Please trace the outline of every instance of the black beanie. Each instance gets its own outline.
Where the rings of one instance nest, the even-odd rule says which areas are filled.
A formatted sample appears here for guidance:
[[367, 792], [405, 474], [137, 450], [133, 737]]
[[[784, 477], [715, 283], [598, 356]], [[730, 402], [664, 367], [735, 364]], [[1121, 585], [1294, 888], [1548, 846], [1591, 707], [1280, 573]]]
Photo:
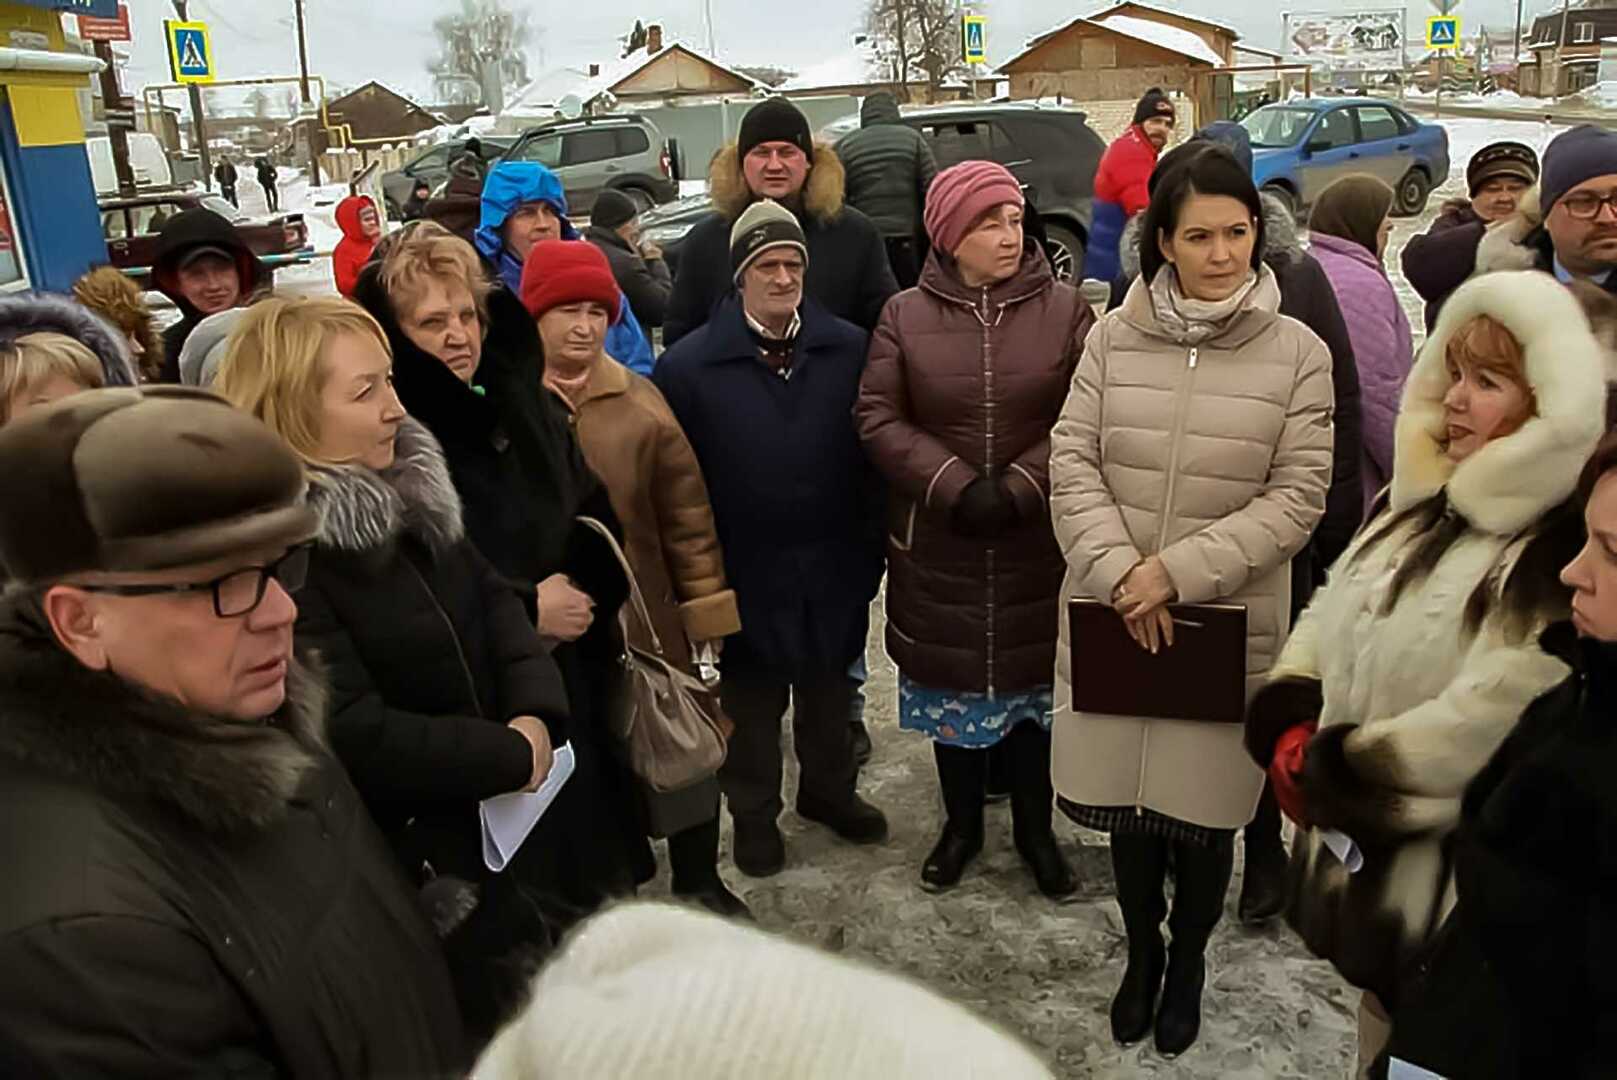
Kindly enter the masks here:
[[809, 156], [813, 155], [812, 136], [807, 118], [792, 102], [782, 97], [771, 97], [753, 107], [745, 116], [739, 129], [738, 152], [742, 158], [758, 145], [769, 142], [787, 142], [796, 146]]
[[607, 189], [602, 192], [593, 205], [589, 216], [591, 225], [609, 229], [616, 229], [634, 219], [638, 214], [638, 209], [632, 199], [616, 189]]
[[1175, 110], [1171, 101], [1160, 87], [1152, 87], [1145, 93], [1137, 104], [1132, 121], [1134, 125], [1143, 124], [1146, 120], [1158, 117], [1166, 118], [1172, 125], [1176, 119]]

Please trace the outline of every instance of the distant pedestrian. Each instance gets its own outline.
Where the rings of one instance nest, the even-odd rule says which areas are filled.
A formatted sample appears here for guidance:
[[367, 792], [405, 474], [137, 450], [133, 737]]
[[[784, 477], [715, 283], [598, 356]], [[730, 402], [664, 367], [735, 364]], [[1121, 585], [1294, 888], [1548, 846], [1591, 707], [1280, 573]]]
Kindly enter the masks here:
[[1487, 226], [1515, 215], [1524, 197], [1538, 181], [1540, 169], [1538, 157], [1532, 148], [1517, 142], [1505, 141], [1488, 144], [1471, 157], [1466, 170], [1468, 198], [1449, 199], [1428, 231], [1409, 239], [1402, 251], [1401, 264], [1406, 279], [1426, 303], [1425, 321], [1428, 332], [1435, 324], [1443, 302], [1476, 269], [1477, 251]]
[[609, 189], [601, 194], [592, 208], [590, 224], [583, 236], [605, 254], [617, 284], [635, 316], [643, 327], [656, 328], [663, 325], [673, 286], [671, 275], [660, 248], [641, 237], [638, 209], [632, 199], [618, 191]]
[[368, 195], [352, 195], [342, 200], [336, 208], [335, 217], [344, 237], [336, 246], [332, 256], [335, 284], [340, 295], [348, 297], [353, 294], [360, 272], [370, 259], [381, 236], [381, 223], [375, 204]]
[[182, 211], [163, 224], [152, 274], [154, 286], [176, 304], [182, 318], [162, 333], [163, 353], [160, 382], [179, 383], [179, 356], [187, 336], [204, 317], [245, 304], [270, 284], [270, 271], [262, 264], [228, 220], [203, 206]]
[[891, 267], [900, 288], [909, 289], [918, 284], [928, 245], [922, 220], [929, 188], [939, 169], [926, 138], [903, 121], [895, 98], [886, 91], [877, 91], [866, 98], [861, 108], [861, 129], [842, 138], [834, 148], [846, 171], [846, 202], [869, 217], [883, 237]]
[[431, 189], [426, 180], [417, 178], [413, 183], [411, 194], [402, 207], [403, 220], [406, 224], [420, 219], [425, 215], [426, 207], [431, 198]]
[[78, 301], [110, 322], [122, 332], [127, 340], [141, 382], [159, 382], [163, 360], [153, 315], [145, 299], [144, 290], [130, 277], [114, 266], [100, 266], [89, 271], [78, 279], [73, 286], [73, 294]]
[[234, 164], [230, 161], [228, 156], [222, 156], [214, 171], [214, 179], [219, 184], [221, 195], [234, 206], [239, 208], [239, 201], [237, 193], [238, 172]]
[[1153, 87], [1138, 101], [1130, 127], [1107, 147], [1100, 161], [1094, 180], [1094, 222], [1084, 258], [1084, 277], [1110, 283], [1119, 273], [1119, 247], [1125, 224], [1150, 204], [1148, 184], [1157, 160], [1170, 139], [1177, 118], [1173, 103], [1160, 88]]
[[272, 160], [266, 155], [256, 159], [256, 177], [265, 195], [268, 211], [273, 214], [279, 212], [278, 171]]

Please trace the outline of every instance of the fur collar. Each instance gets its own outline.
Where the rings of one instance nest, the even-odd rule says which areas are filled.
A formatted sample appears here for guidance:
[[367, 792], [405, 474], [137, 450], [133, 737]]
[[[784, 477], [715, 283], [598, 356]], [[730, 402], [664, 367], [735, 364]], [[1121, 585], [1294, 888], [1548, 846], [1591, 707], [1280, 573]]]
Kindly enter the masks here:
[[264, 829], [282, 817], [305, 777], [325, 753], [326, 696], [322, 680], [303, 662], [294, 660], [287, 677], [287, 701], [270, 723], [247, 724], [198, 713], [170, 700], [143, 691], [108, 673], [88, 670], [57, 645], [34, 602], [24, 593], [7, 598], [0, 612], [0, 754], [25, 769], [112, 796], [166, 805], [209, 834], [238, 834]]
[[1542, 226], [1543, 216], [1540, 209], [1538, 188], [1534, 187], [1524, 194], [1514, 215], [1488, 226], [1478, 246], [1475, 263], [1476, 276], [1495, 272], [1515, 270], [1551, 269], [1544, 257]]
[[[1449, 502], [1472, 526], [1489, 533], [1511, 536], [1530, 525], [1573, 493], [1581, 470], [1605, 429], [1604, 355], [1574, 294], [1545, 273], [1495, 272], [1471, 279], [1449, 298], [1408, 379], [1395, 431], [1395, 462], [1390, 505], [1401, 512], [1447, 488]], [[1502, 323], [1523, 345], [1527, 379], [1536, 397], [1537, 413], [1518, 432], [1491, 442], [1455, 467], [1445, 455], [1443, 398], [1450, 386], [1444, 357], [1448, 340], [1461, 328], [1484, 313]]]
[[[809, 216], [822, 225], [831, 223], [840, 213], [844, 204], [845, 172], [839, 157], [829, 145], [817, 142], [804, 192], [804, 208]], [[730, 143], [717, 153], [710, 168], [709, 187], [713, 203], [728, 221], [734, 222], [756, 198], [746, 184], [736, 143]]]
[[383, 547], [407, 531], [439, 553], [464, 539], [461, 501], [452, 481], [440, 444], [423, 425], [408, 416], [399, 427], [394, 464], [380, 473], [360, 465], [309, 465], [309, 504], [320, 517], [315, 542], [323, 547], [358, 553]]
[[[1304, 250], [1295, 217], [1286, 203], [1265, 191], [1260, 197], [1264, 215], [1264, 260], [1272, 265], [1293, 262], [1303, 254]], [[1125, 280], [1131, 282], [1140, 275], [1140, 235], [1144, 227], [1145, 213], [1140, 213], [1129, 219], [1125, 227], [1120, 244], [1120, 263]]]
[[126, 337], [99, 314], [68, 297], [47, 293], [20, 293], [0, 298], [0, 346], [12, 346], [17, 338], [32, 333], [49, 331], [63, 334], [76, 340], [91, 350], [100, 363], [105, 384], [110, 387], [134, 386], [138, 383]]

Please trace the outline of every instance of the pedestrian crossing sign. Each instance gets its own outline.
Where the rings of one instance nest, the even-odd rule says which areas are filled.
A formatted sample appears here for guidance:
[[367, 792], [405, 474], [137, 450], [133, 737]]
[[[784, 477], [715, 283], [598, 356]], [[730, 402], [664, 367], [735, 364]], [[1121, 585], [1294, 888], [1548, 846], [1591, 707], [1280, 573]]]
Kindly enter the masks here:
[[167, 36], [172, 77], [176, 83], [211, 83], [214, 79], [214, 65], [207, 25], [200, 22], [184, 22], [165, 20], [165, 27]]
[[1427, 44], [1428, 49], [1453, 51], [1458, 49], [1460, 36], [1459, 17], [1450, 15], [1429, 17], [1427, 21]]
[[962, 20], [963, 54], [965, 63], [970, 65], [987, 63], [986, 42], [986, 16], [964, 15]]

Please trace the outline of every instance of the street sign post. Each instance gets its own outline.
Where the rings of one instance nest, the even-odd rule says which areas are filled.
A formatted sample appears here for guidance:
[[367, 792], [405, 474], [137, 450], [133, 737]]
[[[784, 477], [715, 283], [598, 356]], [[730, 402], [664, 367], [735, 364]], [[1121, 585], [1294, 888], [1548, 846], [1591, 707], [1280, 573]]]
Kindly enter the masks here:
[[986, 38], [986, 17], [974, 15], [963, 15], [962, 22], [963, 57], [965, 64], [974, 65], [987, 63]]
[[206, 23], [165, 20], [165, 27], [168, 43], [172, 78], [177, 83], [200, 84], [214, 81], [214, 59]]

